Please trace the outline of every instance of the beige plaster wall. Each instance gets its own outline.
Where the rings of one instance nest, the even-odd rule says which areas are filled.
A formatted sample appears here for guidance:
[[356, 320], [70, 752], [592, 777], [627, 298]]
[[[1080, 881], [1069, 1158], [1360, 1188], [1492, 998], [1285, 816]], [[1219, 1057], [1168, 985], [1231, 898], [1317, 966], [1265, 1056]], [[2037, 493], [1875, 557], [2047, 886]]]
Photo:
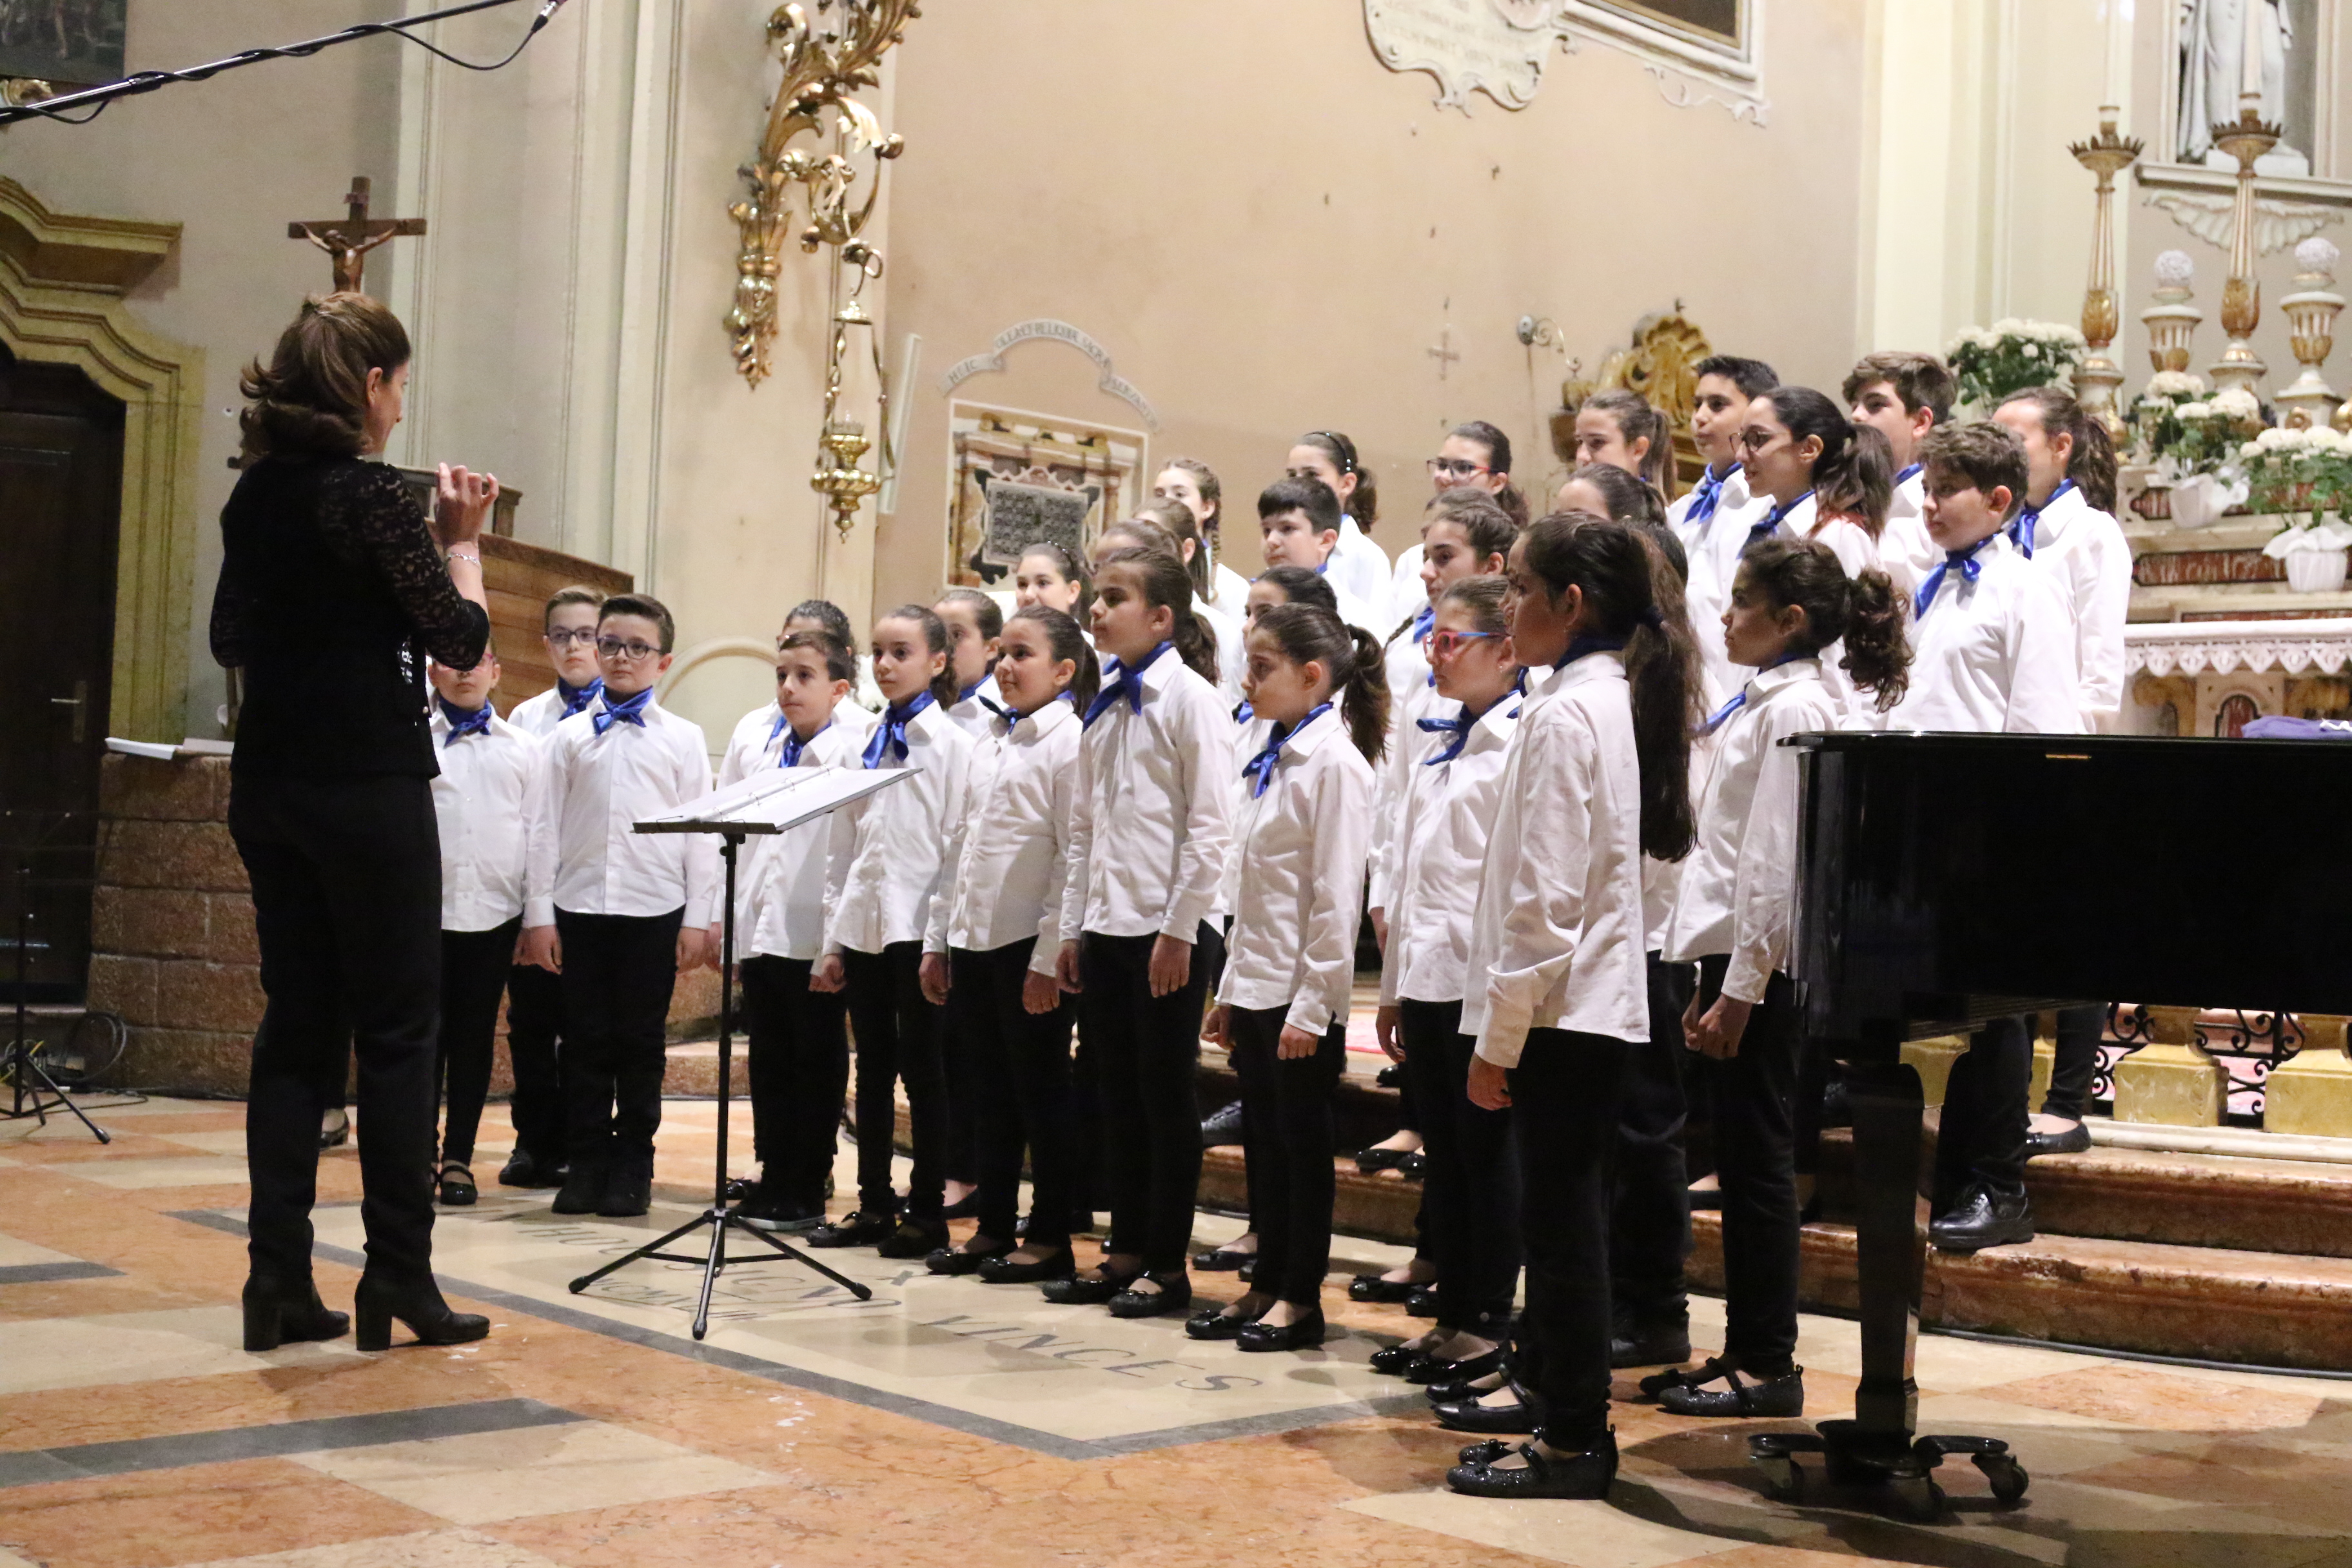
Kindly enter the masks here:
[[[1372, 55], [1357, 0], [1108, 6], [1081, 0], [942, 0], [908, 30], [898, 85], [908, 152], [898, 167], [889, 324], [893, 360], [906, 332], [924, 340], [898, 510], [882, 527], [877, 602], [931, 595], [942, 574], [948, 406], [939, 376], [1012, 322], [1058, 316], [1098, 340], [1165, 420], [1150, 455], [1197, 454], [1219, 469], [1247, 528], [1228, 542], [1244, 571], [1258, 563], [1253, 500], [1299, 430], [1331, 426], [1352, 433], [1381, 479], [1387, 518], [1375, 536], [1391, 551], [1411, 539], [1428, 485], [1421, 463], [1453, 423], [1486, 417], [1513, 436], [1524, 479], [1540, 480], [1553, 467], [1543, 420], [1558, 401], [1561, 360], [1521, 347], [1513, 326], [1523, 312], [1555, 318], [1590, 368], [1644, 315], [1681, 301], [1721, 349], [1769, 357], [1790, 378], [1833, 381], [1854, 357], [1863, 8], [1839, 0], [1775, 0], [1765, 52], [1769, 127], [1735, 121], [1720, 106], [1672, 107], [1636, 60], [1596, 44], [1552, 58], [1535, 104], [1514, 114], [1477, 96], [1468, 115], [1433, 107], [1431, 78], [1391, 72]], [[1129, 405], [1095, 389], [1095, 367], [1067, 348], [1033, 343], [1011, 350], [1005, 373], [967, 380], [955, 396], [1138, 427]], [[1447, 328], [1460, 358], [1442, 381], [1429, 349]]]

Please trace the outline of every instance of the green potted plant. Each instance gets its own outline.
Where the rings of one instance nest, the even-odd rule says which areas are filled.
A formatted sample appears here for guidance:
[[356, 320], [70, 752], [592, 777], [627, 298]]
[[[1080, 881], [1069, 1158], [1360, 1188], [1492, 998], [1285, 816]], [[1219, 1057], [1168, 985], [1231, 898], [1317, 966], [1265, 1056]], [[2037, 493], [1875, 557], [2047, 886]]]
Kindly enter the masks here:
[[1988, 415], [2011, 394], [2039, 386], [2069, 384], [2088, 349], [2081, 331], [2066, 324], [2010, 318], [1997, 321], [1990, 328], [1965, 328], [1948, 344], [1947, 355], [1963, 400]]
[[2242, 447], [2265, 426], [2259, 403], [2249, 392], [2231, 387], [2208, 399], [2179, 404], [2174, 408], [2171, 426], [2178, 434], [2156, 449], [2160, 479], [2171, 485], [2171, 518], [2177, 528], [2198, 528], [2209, 525], [2248, 499], [2251, 489], [2238, 462]]
[[2264, 547], [2264, 554], [2284, 561], [2290, 586], [2296, 592], [2321, 593], [2338, 591], [2345, 584], [2352, 529], [2329, 512], [2341, 508], [2347, 490], [2352, 490], [2352, 442], [2331, 427], [2266, 428], [2240, 447], [2237, 458], [2258, 510], [2280, 514], [2282, 528]]

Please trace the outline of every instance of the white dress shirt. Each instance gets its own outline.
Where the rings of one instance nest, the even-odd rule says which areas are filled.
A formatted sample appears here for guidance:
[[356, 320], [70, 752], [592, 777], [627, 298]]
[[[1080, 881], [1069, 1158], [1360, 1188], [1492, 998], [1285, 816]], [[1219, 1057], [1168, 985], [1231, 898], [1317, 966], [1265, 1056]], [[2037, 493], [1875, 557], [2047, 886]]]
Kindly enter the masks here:
[[2053, 574], [2035, 568], [2002, 533], [1986, 540], [1979, 552], [1979, 576], [1970, 583], [1957, 565], [1948, 570], [1926, 612], [1914, 620], [1908, 688], [1904, 700], [1879, 722], [1887, 731], [2078, 733], [2082, 719], [2075, 670], [2075, 632]]
[[1425, 557], [1424, 544], [1417, 541], [1397, 556], [1391, 574], [1388, 600], [1388, 612], [1393, 625], [1417, 614], [1432, 602], [1426, 584], [1422, 580], [1421, 572]]
[[1475, 721], [1458, 755], [1440, 764], [1416, 759], [1402, 782], [1397, 816], [1391, 826], [1388, 939], [1382, 969], [1381, 1000], [1385, 1006], [1404, 1000], [1445, 1003], [1465, 997], [1471, 928], [1511, 737], [1517, 726], [1523, 698], [1508, 691]]
[[1924, 472], [1914, 472], [1895, 486], [1885, 524], [1878, 542], [1879, 560], [1900, 593], [1913, 595], [1945, 553], [1927, 532], [1924, 516]]
[[1234, 727], [1228, 704], [1168, 646], [1140, 671], [1141, 708], [1133, 710], [1122, 695], [1082, 735], [1061, 933], [1066, 942], [1089, 931], [1110, 936], [1165, 934], [1188, 943], [1196, 941], [1200, 923], [1223, 912], [1223, 886], [1230, 847], [1234, 786]]
[[[776, 956], [811, 963], [822, 956], [833, 819], [827, 816], [806, 822], [782, 835], [752, 837], [747, 843], [748, 866], [739, 866], [739, 955]], [[841, 716], [837, 714], [804, 743], [793, 766], [805, 769], [861, 767], [866, 737]], [[772, 767], [781, 762], [781, 734], [759, 760]]]
[[1649, 1038], [1644, 920], [1640, 873], [1640, 780], [1629, 689], [1622, 653], [1600, 651], [1533, 679], [1506, 759], [1497, 810], [1472, 922], [1462, 1032], [1475, 1038], [1478, 1057], [1507, 1068], [1517, 1063], [1530, 1028], [1549, 1027], [1643, 1043]]
[[[535, 739], [544, 740], [552, 734], [558, 723], [566, 716], [562, 687], [551, 684], [546, 690], [515, 704], [506, 716], [507, 721]], [[587, 700], [591, 706], [595, 700], [592, 697]]]
[[1318, 1035], [1348, 1017], [1371, 823], [1372, 770], [1350, 740], [1337, 706], [1307, 720], [1284, 741], [1262, 795], [1244, 780], [1236, 806], [1234, 852], [1239, 863], [1237, 894], [1218, 1003], [1252, 1010], [1287, 1007], [1286, 1025]]
[[1212, 591], [1207, 601], [1210, 607], [1216, 612], [1236, 620], [1245, 619], [1247, 595], [1252, 581], [1231, 568], [1221, 560], [1212, 567], [1211, 581]]
[[1725, 478], [1716, 511], [1695, 524], [1686, 521], [1696, 495], [1688, 492], [1669, 508], [1669, 523], [1684, 544], [1686, 557], [1685, 605], [1689, 621], [1701, 652], [1706, 704], [1710, 712], [1739, 688], [1748, 671], [1728, 662], [1721, 618], [1728, 605], [1740, 552], [1745, 548], [1752, 524], [1761, 521], [1771, 501], [1750, 495], [1743, 468], [1737, 468]]
[[2130, 547], [2115, 518], [2088, 505], [2078, 487], [2068, 486], [2047, 504], [2035, 523], [2032, 563], [2053, 575], [2074, 622], [2083, 728], [2091, 732], [2112, 731], [2117, 725], [2123, 702], [2126, 671], [2125, 631], [2134, 568]]
[[1369, 908], [1386, 910], [1392, 893], [1396, 861], [1396, 835], [1405, 786], [1413, 768], [1442, 745], [1444, 737], [1419, 729], [1421, 718], [1452, 718], [1461, 705], [1438, 695], [1433, 688], [1425, 639], [1415, 639], [1408, 629], [1389, 642], [1384, 661], [1391, 700], [1387, 750], [1376, 771], [1373, 838], [1368, 884]]
[[1786, 972], [1801, 809], [1799, 752], [1780, 742], [1790, 736], [1834, 730], [1839, 710], [1822, 677], [1820, 658], [1806, 657], [1759, 672], [1744, 686], [1745, 700], [1714, 733], [1709, 769], [1699, 800], [1697, 842], [1680, 868], [1679, 887], [1663, 952], [1669, 962], [1691, 963], [1706, 956], [1729, 955], [1723, 994], [1743, 1002], [1760, 1004], [1772, 972]]
[[907, 755], [887, 754], [880, 768], [919, 770], [912, 782], [890, 786], [839, 808], [832, 816], [823, 950], [825, 955], [846, 949], [874, 954], [894, 943], [920, 941], [924, 937], [946, 850], [968, 806], [971, 763], [977, 744], [935, 701], [906, 721]]
[[450, 744], [451, 725], [436, 700], [429, 721], [430, 742], [440, 770], [430, 787], [439, 829], [442, 892], [441, 930], [466, 932], [492, 930], [521, 914], [527, 903], [530, 829], [541, 807], [545, 773], [540, 742], [510, 721], [492, 716], [488, 731], [469, 733]]
[[[717, 785], [722, 789], [746, 776], [763, 756], [772, 761], [781, 750], [782, 732], [775, 728], [782, 710], [777, 701], [772, 700], [744, 715], [735, 726], [719, 768]], [[831, 727], [837, 727], [861, 748], [879, 721], [878, 715], [857, 703], [852, 696], [845, 695], [835, 704]]]
[[1343, 604], [1350, 597], [1376, 620], [1388, 605], [1391, 567], [1386, 552], [1365, 533], [1351, 516], [1342, 513], [1337, 542], [1327, 563], [1335, 588], [1342, 592]]
[[1245, 617], [1228, 615], [1197, 594], [1192, 599], [1192, 607], [1211, 628], [1219, 670], [1218, 689], [1229, 706], [1242, 700], [1242, 680], [1246, 671]]
[[976, 744], [970, 784], [971, 804], [947, 849], [939, 892], [933, 900], [924, 944], [927, 952], [991, 952], [1034, 937], [1030, 971], [1052, 976], [1058, 956], [1071, 817], [1083, 724], [1070, 703], [1057, 700], [1015, 720]]
[[1001, 690], [992, 672], [979, 682], [969, 696], [962, 697], [948, 708], [948, 716], [957, 726], [976, 742], [986, 740], [995, 733], [999, 711], [1005, 706]]
[[592, 721], [605, 705], [600, 700], [561, 722], [546, 743], [546, 785], [532, 835], [527, 927], [551, 924], [557, 908], [574, 913], [650, 917], [683, 908], [685, 926], [707, 926], [717, 914], [717, 837], [705, 834], [635, 834], [633, 824], [711, 793], [714, 781], [701, 727], [671, 712], [651, 698], [641, 710], [642, 725], [616, 720], [600, 735]]
[[[1792, 506], [1770, 537], [1819, 542], [1832, 550], [1850, 579], [1880, 565], [1877, 543], [1861, 525], [1842, 518], [1820, 520], [1816, 497], [1809, 492]], [[1874, 695], [1863, 693], [1841, 667], [1845, 648], [1842, 640], [1822, 650], [1822, 679], [1839, 708], [1842, 729], [1875, 728], [1878, 719]], [[1751, 671], [1741, 667], [1731, 667], [1741, 683]], [[1751, 530], [1769, 514], [1768, 510], [1750, 518]], [[1731, 579], [1724, 579], [1727, 595]]]

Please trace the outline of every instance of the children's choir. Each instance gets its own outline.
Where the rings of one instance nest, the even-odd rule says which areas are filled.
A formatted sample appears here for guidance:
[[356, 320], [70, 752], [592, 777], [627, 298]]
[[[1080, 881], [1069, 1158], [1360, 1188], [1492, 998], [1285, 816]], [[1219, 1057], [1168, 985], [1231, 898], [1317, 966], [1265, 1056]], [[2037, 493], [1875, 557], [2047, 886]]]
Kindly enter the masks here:
[[[1418, 540], [1391, 563], [1377, 543], [1373, 479], [1344, 434], [1309, 431], [1257, 500], [1266, 570], [1252, 582], [1220, 562], [1223, 487], [1203, 463], [1171, 460], [1140, 513], [1103, 529], [1091, 563], [1045, 542], [1020, 556], [1004, 597], [963, 587], [879, 616], [861, 654], [843, 613], [820, 600], [794, 606], [776, 644], [776, 698], [735, 726], [717, 782], [774, 768], [917, 769], [917, 778], [753, 847], [739, 875], [735, 916], [760, 1177], [740, 1202], [747, 1221], [1133, 1318], [1181, 1315], [1187, 1334], [1265, 1353], [1319, 1346], [1334, 1205], [1334, 1116], [1365, 915], [1382, 952], [1374, 1037], [1400, 1064], [1426, 1163], [1421, 1256], [1353, 1298], [1426, 1301], [1435, 1322], [1371, 1359], [1429, 1393], [1438, 1422], [1475, 1436], [1448, 1482], [1476, 1496], [1598, 1497], [1614, 1475], [1611, 1371], [1652, 1367], [1643, 1395], [1685, 1415], [1797, 1415], [1798, 1248], [1830, 1067], [1804, 1034], [1789, 967], [1801, 784], [1790, 735], [1838, 728], [2067, 732], [2112, 727], [2121, 706], [2121, 626], [2129, 578], [2106, 432], [2062, 392], [2021, 393], [1979, 424], [1952, 424], [1950, 373], [1930, 355], [1868, 356], [1832, 398], [1732, 355], [1696, 365], [1698, 482], [1668, 508], [1669, 425], [1632, 393], [1598, 394], [1576, 416], [1578, 458], [1551, 513], [1530, 523], [1501, 430], [1465, 423], [1440, 444]], [[663, 1026], [677, 973], [716, 959], [719, 894], [709, 840], [628, 828], [711, 787], [703, 732], [658, 702], [676, 629], [657, 601], [564, 589], [543, 620], [557, 686], [497, 717], [497, 664], [433, 673], [444, 887], [445, 1203], [467, 1204], [499, 993], [509, 992], [517, 1145], [502, 1184], [556, 1187], [559, 1213], [644, 1214], [660, 1114]], [[1958, 1251], [2032, 1237], [2021, 1169], [2030, 1153], [2077, 1147], [2098, 1018], [2064, 1015], [2043, 1124], [2029, 1120], [2027, 1020], [1988, 1023], [1954, 1071], [1939, 1138], [1932, 1239]], [[1188, 1257], [1202, 1152], [1194, 1072], [1203, 1038], [1227, 1051], [1240, 1082], [1253, 1241], [1193, 1262], [1244, 1268], [1238, 1300], [1194, 1302]], [[1692, 1367], [1684, 1288], [1691, 1205], [1722, 1207], [1727, 1342]], [[826, 1216], [854, 1036], [858, 1193], [845, 1214]], [[905, 1191], [892, 1174], [897, 1098], [904, 1090], [914, 1158]], [[1111, 1213], [1099, 1259], [1083, 1268], [1071, 1241]]]

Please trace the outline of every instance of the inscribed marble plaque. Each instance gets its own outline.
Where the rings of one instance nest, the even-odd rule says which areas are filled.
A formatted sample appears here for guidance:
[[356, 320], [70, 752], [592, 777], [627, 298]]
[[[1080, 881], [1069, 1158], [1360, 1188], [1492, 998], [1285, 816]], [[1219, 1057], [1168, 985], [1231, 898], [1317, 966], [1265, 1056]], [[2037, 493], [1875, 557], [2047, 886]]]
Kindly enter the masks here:
[[1429, 71], [1439, 82], [1438, 104], [1467, 110], [1467, 94], [1480, 90], [1505, 109], [1518, 110], [1533, 100], [1546, 60], [1557, 41], [1552, 5], [1545, 0], [1364, 0], [1367, 32], [1379, 59], [1394, 71]]

